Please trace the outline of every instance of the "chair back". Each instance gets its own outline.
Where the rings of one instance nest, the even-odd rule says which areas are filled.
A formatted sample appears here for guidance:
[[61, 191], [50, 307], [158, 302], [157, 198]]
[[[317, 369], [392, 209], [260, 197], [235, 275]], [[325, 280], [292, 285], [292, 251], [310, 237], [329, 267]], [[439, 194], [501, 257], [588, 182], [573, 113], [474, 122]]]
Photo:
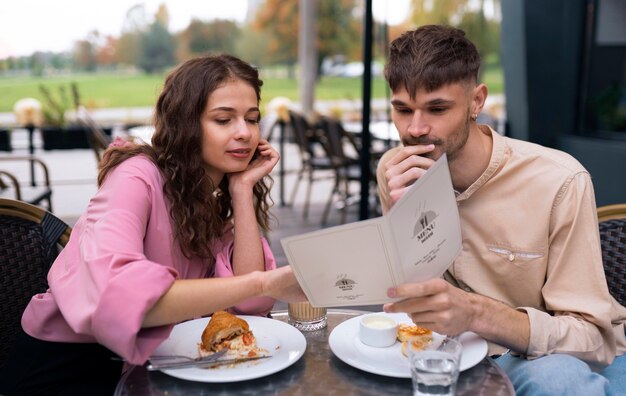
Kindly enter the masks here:
[[[44, 161], [34, 156], [2, 156], [0, 159], [0, 168], [3, 168], [5, 163], [12, 170], [0, 169], [0, 198], [12, 198], [32, 204], [45, 207], [48, 211], [52, 212], [52, 190], [48, 167]], [[17, 170], [26, 171], [30, 166], [30, 179], [28, 182], [19, 179]]]
[[313, 132], [310, 125], [304, 116], [294, 111], [289, 110], [290, 124], [293, 134], [294, 141], [295, 141], [303, 158], [308, 159], [315, 155], [312, 144]]
[[68, 242], [71, 229], [68, 225], [50, 213], [39, 207], [17, 200], [0, 198], [0, 369], [4, 366], [7, 354], [21, 326], [21, 317], [24, 310], [33, 295], [47, 290], [47, 274], [49, 269], [62, 247]]
[[618, 204], [599, 207], [598, 212], [599, 228], [604, 269], [610, 293], [621, 305], [626, 306], [626, 204]]
[[321, 116], [318, 122], [319, 128], [324, 137], [324, 141], [328, 154], [336, 164], [344, 166], [355, 164], [359, 162], [358, 158], [349, 156], [346, 151], [346, 146], [351, 146], [355, 154], [358, 155], [360, 150], [356, 142], [344, 129], [339, 120], [325, 116]]
[[77, 118], [81, 124], [86, 127], [87, 140], [95, 155], [97, 164], [101, 163], [102, 153], [107, 149], [111, 141], [101, 128], [90, 115], [86, 108], [83, 106], [78, 106], [77, 113]]
[[94, 152], [95, 157], [98, 164], [99, 164], [102, 158], [102, 154], [108, 147], [110, 143], [109, 139], [103, 131], [99, 127], [88, 129], [88, 139], [90, 146]]

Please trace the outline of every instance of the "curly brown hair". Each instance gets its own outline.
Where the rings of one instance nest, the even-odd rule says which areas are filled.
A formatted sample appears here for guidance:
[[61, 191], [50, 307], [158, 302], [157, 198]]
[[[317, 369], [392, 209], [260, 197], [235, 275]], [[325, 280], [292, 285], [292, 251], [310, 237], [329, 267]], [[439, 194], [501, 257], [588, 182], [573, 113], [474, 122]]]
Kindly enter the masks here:
[[[222, 237], [226, 223], [232, 219], [233, 211], [227, 177], [223, 178], [219, 186], [215, 186], [205, 169], [202, 154], [202, 129], [200, 118], [206, 107], [210, 95], [227, 81], [240, 80], [254, 88], [259, 103], [262, 83], [257, 69], [236, 57], [224, 54], [198, 57], [187, 61], [180, 65], [168, 75], [156, 105], [154, 117], [155, 132], [152, 137], [152, 145], [125, 145], [121, 147], [110, 147], [104, 154], [99, 167], [98, 184], [101, 185], [109, 171], [125, 160], [136, 155], [144, 155], [152, 160], [159, 168], [164, 178], [163, 193], [170, 203], [170, 214], [174, 237], [186, 257], [215, 258], [211, 248], [212, 242]], [[270, 215], [269, 210], [273, 203], [269, 194], [273, 179], [268, 175], [257, 183], [253, 189], [257, 222], [263, 230], [269, 230]]]
[[389, 57], [384, 71], [384, 75], [393, 93], [404, 87], [412, 98], [421, 87], [429, 93], [449, 83], [466, 82], [478, 82], [478, 74], [481, 63], [480, 56], [474, 44], [465, 36], [465, 32], [457, 28], [441, 25], [424, 25], [415, 30], [407, 31], [391, 42], [389, 53]]

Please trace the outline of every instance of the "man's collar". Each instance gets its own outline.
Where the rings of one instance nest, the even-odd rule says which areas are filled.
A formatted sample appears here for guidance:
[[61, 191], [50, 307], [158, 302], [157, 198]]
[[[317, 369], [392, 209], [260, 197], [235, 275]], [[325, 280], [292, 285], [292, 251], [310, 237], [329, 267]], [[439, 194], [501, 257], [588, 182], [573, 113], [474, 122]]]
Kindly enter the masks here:
[[454, 191], [458, 202], [468, 198], [491, 178], [500, 166], [503, 160], [505, 151], [505, 138], [502, 136], [487, 125], [481, 124], [478, 126], [483, 133], [491, 133], [492, 141], [492, 150], [489, 163], [487, 167], [478, 179], [473, 183], [464, 191], [458, 194]]

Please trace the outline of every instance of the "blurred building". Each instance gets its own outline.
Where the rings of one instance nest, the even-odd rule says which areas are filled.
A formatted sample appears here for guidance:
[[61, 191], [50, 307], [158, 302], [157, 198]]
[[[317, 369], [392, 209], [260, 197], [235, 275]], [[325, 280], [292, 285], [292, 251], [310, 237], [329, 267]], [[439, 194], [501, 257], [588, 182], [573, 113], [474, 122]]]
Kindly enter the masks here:
[[598, 205], [626, 202], [626, 178], [621, 174], [626, 167], [626, 0], [502, 0], [502, 60], [505, 73], [506, 108], [507, 120], [506, 133], [510, 136], [557, 148], [572, 154], [590, 171], [593, 180]]

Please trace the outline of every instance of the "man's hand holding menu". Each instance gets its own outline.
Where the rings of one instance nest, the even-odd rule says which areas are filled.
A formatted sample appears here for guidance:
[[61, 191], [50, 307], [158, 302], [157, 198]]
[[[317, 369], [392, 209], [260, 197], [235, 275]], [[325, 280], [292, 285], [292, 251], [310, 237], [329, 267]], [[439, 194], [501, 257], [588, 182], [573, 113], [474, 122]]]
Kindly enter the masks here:
[[459, 254], [462, 242], [459, 215], [445, 154], [430, 168], [384, 216], [325, 229], [282, 239], [281, 243], [290, 264], [301, 286], [312, 305], [319, 307], [350, 306], [380, 304], [392, 301], [386, 294], [387, 289], [403, 283], [424, 281], [441, 276]]

